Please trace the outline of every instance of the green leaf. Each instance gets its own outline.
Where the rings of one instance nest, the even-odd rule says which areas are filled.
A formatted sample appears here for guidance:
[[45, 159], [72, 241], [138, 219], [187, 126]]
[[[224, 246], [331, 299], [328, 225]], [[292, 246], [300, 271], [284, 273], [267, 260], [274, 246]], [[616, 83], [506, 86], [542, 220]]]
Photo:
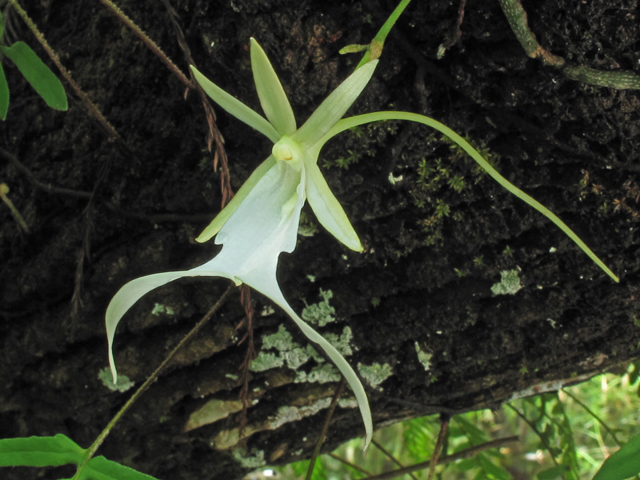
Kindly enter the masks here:
[[7, 115], [9, 104], [10, 94], [9, 89], [3, 69], [0, 63], [0, 119], [5, 120]]
[[7, 57], [12, 60], [25, 78], [50, 107], [57, 110], [66, 111], [68, 108], [67, 98], [62, 84], [53, 72], [45, 65], [31, 48], [22, 41], [18, 41], [9, 47], [4, 46], [0, 46], [0, 48]]
[[280, 135], [272, 125], [263, 117], [209, 80], [192, 65], [190, 66], [196, 80], [208, 96], [213, 100], [222, 108], [235, 117], [264, 135], [274, 143], [280, 139]]
[[480, 454], [478, 457], [482, 466], [483, 470], [490, 476], [499, 480], [510, 480], [513, 478], [509, 472], [502, 467], [496, 465], [489, 460], [484, 454]]
[[623, 446], [606, 460], [592, 480], [623, 480], [640, 473], [640, 435], [636, 435], [630, 439], [628, 443]]
[[104, 456], [99, 456], [91, 459], [77, 476], [77, 480], [158, 480], [153, 477], [112, 461], [108, 460]]
[[85, 450], [83, 449], [65, 435], [59, 434], [54, 437], [36, 437], [5, 439], [0, 440], [0, 467], [15, 466], [28, 466], [35, 467], [58, 466], [69, 464], [79, 464], [84, 460]]
[[273, 68], [265, 52], [255, 39], [251, 37], [251, 63], [254, 80], [261, 105], [268, 120], [280, 135], [291, 135], [297, 130], [295, 117], [288, 99], [280, 81]]
[[558, 465], [558, 466], [539, 472], [536, 476], [537, 480], [553, 480], [560, 477], [564, 474], [570, 470], [570, 467], [566, 465]]

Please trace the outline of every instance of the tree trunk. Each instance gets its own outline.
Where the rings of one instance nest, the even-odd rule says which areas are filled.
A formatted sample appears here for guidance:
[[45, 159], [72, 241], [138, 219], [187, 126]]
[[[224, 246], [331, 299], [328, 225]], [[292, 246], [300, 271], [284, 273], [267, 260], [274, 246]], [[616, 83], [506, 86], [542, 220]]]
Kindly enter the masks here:
[[[296, 252], [280, 256], [279, 282], [293, 309], [331, 321], [317, 330], [339, 342], [364, 377], [377, 427], [428, 414], [498, 407], [503, 402], [580, 381], [636, 356], [640, 333], [637, 317], [639, 93], [585, 85], [527, 56], [510, 29], [498, 2], [467, 2], [459, 40], [437, 60], [438, 47], [455, 32], [459, 2], [436, 0], [411, 3], [388, 39], [374, 78], [348, 115], [389, 109], [427, 114], [448, 125], [486, 151], [503, 175], [559, 215], [622, 279], [616, 285], [550, 221], [501, 188], [470, 161], [426, 128], [399, 122], [376, 124], [347, 132], [325, 147], [319, 163], [365, 245], [364, 253], [351, 253], [321, 228], [307, 205]], [[99, 2], [22, 2], [75, 79], [123, 139], [112, 141], [65, 83], [71, 102], [66, 114], [47, 109], [14, 68], [4, 62], [13, 101], [1, 133], [3, 149], [0, 178], [31, 231], [23, 234], [6, 206], [0, 206], [1, 361], [0, 366], [0, 437], [65, 434], [86, 448], [133, 392], [110, 391], [98, 375], [108, 364], [103, 315], [110, 298], [127, 281], [151, 273], [192, 268], [213, 257], [220, 247], [191, 241], [221, 207], [220, 171], [212, 171], [213, 155], [206, 151], [207, 122], [197, 92], [188, 92], [163, 64]], [[241, 367], [246, 351], [239, 290], [110, 434], [99, 453], [162, 479], [238, 478], [258, 465], [292, 462], [310, 457], [339, 376], [321, 357], [309, 355], [308, 342], [283, 313], [258, 294], [253, 294], [255, 342], [259, 355], [251, 373], [245, 438], [239, 438]], [[394, 2], [228, 1], [172, 0], [195, 63], [206, 76], [261, 113], [249, 63], [248, 38], [255, 37], [265, 49], [282, 80], [300, 124], [353, 69], [360, 55], [338, 55], [343, 45], [369, 43], [392, 9]], [[640, 58], [637, 1], [568, 2], [524, 2], [532, 31], [547, 51], [595, 69], [637, 69]], [[190, 279], [175, 282], [146, 295], [123, 320], [114, 344], [119, 372], [139, 385], [230, 284], [222, 279]], [[224, 137], [234, 192], [270, 152], [270, 142], [216, 106], [217, 124]], [[119, 5], [187, 73], [173, 22], [163, 3], [126, 1]], [[325, 449], [364, 433], [360, 416], [348, 389], [332, 421]], [[6, 13], [21, 38], [43, 57], [47, 56], [16, 14]], [[5, 469], [4, 479], [36, 478], [33, 469]], [[45, 478], [62, 477], [59, 469]]]

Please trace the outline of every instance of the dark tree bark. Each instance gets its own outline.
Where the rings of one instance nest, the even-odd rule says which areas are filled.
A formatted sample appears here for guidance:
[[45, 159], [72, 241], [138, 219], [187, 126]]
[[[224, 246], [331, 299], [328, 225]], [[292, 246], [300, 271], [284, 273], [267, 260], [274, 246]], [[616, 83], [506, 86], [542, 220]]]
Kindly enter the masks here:
[[[312, 236], [301, 236], [295, 253], [280, 256], [279, 279], [285, 295], [297, 311], [322, 301], [321, 292], [331, 291], [336, 321], [318, 329], [324, 334], [345, 335], [353, 352], [347, 359], [355, 366], [378, 364], [392, 374], [369, 391], [376, 426], [427, 414], [497, 407], [508, 400], [588, 378], [636, 356], [640, 333], [637, 322], [639, 93], [585, 86], [527, 57], [510, 30], [497, 2], [467, 2], [460, 40], [438, 61], [436, 50], [456, 28], [458, 2], [435, 0], [412, 3], [389, 38], [376, 74], [350, 114], [389, 109], [426, 113], [485, 147], [505, 177], [560, 215], [622, 279], [616, 285], [547, 219], [512, 196], [427, 129], [399, 122], [348, 132], [327, 146], [320, 161], [331, 187], [345, 207], [367, 249], [361, 255], [347, 250], [321, 228]], [[13, 103], [0, 133], [3, 145], [33, 176], [2, 156], [0, 178], [31, 231], [23, 235], [5, 205], [0, 206], [0, 353], [0, 437], [65, 434], [86, 448], [131, 394], [110, 391], [97, 376], [108, 365], [103, 320], [108, 300], [127, 281], [146, 274], [194, 267], [213, 257], [218, 247], [191, 241], [220, 208], [219, 172], [212, 172], [212, 155], [206, 152], [206, 120], [197, 94], [185, 90], [152, 53], [99, 2], [23, 2], [76, 80], [121, 135], [127, 147], [111, 142], [72, 93], [68, 113], [49, 111], [14, 69], [6, 67]], [[294, 371], [286, 366], [251, 373], [246, 438], [238, 441], [240, 370], [247, 346], [237, 344], [243, 312], [236, 292], [216, 317], [114, 430], [99, 453], [163, 479], [238, 478], [261, 462], [282, 463], [310, 457], [336, 382], [313, 358]], [[248, 42], [252, 35], [264, 46], [284, 84], [300, 124], [355, 66], [358, 57], [337, 55], [344, 45], [369, 42], [395, 2], [172, 1], [197, 66], [217, 83], [259, 111], [249, 63]], [[576, 63], [602, 69], [638, 69], [640, 37], [637, 1], [569, 2], [525, 2], [531, 27], [545, 48]], [[129, 313], [118, 331], [115, 349], [120, 372], [139, 385], [229, 285], [224, 279], [181, 280], [150, 293]], [[227, 151], [235, 191], [272, 148], [262, 136], [216, 108]], [[120, 6], [187, 72], [187, 65], [163, 3], [122, 1]], [[308, 343], [281, 311], [254, 293], [256, 345], [284, 327], [301, 353]], [[346, 394], [330, 428], [326, 449], [364, 433], [359, 415]], [[515, 271], [522, 287], [512, 295], [491, 293], [506, 271]], [[40, 188], [34, 179], [46, 185], [94, 194], [91, 200]], [[35, 469], [5, 469], [3, 478], [35, 478]], [[16, 17], [18, 35], [45, 57], [34, 38]], [[317, 224], [311, 210], [306, 210], [306, 228]], [[346, 170], [335, 165], [338, 158], [353, 160]], [[463, 177], [465, 188], [456, 191], [454, 177]], [[72, 314], [74, 289], [79, 292], [76, 315]], [[223, 418], [203, 414], [206, 404]], [[269, 352], [282, 361], [283, 353], [271, 348]]]

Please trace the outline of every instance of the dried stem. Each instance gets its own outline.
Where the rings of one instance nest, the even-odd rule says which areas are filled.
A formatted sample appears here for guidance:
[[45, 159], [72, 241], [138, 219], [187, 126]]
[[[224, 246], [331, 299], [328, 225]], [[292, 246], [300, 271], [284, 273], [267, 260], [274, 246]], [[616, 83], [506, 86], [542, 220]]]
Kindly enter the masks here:
[[446, 414], [441, 414], [440, 419], [441, 423], [439, 432], [434, 450], [434, 452], [430, 462], [429, 468], [429, 472], [427, 480], [432, 480], [433, 476], [435, 472], [435, 468], [438, 463], [438, 458], [439, 458], [445, 436], [448, 430], [450, 416]]
[[[490, 441], [461, 451], [454, 454], [442, 456], [438, 459], [437, 464], [447, 464], [462, 459], [470, 457], [490, 448], [497, 448], [502, 446], [507, 443], [519, 441], [519, 436], [511, 436]], [[407, 474], [411, 472], [422, 470], [430, 467], [431, 460], [426, 461], [403, 468], [395, 470], [378, 475], [366, 477], [364, 480], [387, 480]]]
[[139, 27], [123, 12], [115, 4], [109, 0], [99, 0], [117, 16], [119, 20], [134, 32], [142, 41], [174, 74], [187, 88], [192, 89], [196, 87], [169, 58], [153, 40], [151, 40], [149, 36], [145, 34], [143, 30]]
[[312, 457], [309, 464], [306, 476], [306, 480], [311, 480], [312, 475], [317, 458], [320, 454], [321, 448], [325, 438], [333, 415], [338, 401], [345, 387], [345, 378], [342, 376], [333, 396], [329, 409], [327, 413], [323, 427], [319, 437]]
[[[374, 439], [372, 439], [372, 444], [375, 446], [398, 466], [402, 468], [406, 467], [398, 460], [388, 451], [379, 443]], [[416, 476], [412, 473], [409, 473], [409, 474], [413, 480], [418, 480]]]

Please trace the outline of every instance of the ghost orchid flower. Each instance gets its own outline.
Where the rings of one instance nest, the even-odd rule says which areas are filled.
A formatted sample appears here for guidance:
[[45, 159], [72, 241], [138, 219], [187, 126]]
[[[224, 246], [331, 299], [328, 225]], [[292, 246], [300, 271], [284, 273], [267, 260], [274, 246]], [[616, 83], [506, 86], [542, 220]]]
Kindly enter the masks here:
[[298, 316], [285, 299], [276, 280], [277, 261], [281, 252], [291, 253], [295, 249], [301, 209], [307, 199], [321, 224], [339, 240], [352, 250], [363, 251], [362, 244], [340, 204], [331, 191], [317, 165], [320, 150], [330, 137], [329, 132], [347, 111], [370, 80], [378, 61], [370, 61], [359, 68], [329, 96], [298, 130], [292, 109], [282, 86], [264, 51], [255, 40], [251, 38], [251, 64], [257, 91], [266, 119], [212, 83], [192, 66], [195, 78], [209, 96], [225, 110], [269, 138], [274, 144], [271, 155], [257, 168], [229, 203], [196, 240], [202, 243], [216, 236], [215, 243], [224, 245], [222, 250], [209, 262], [190, 270], [154, 274], [130, 281], [117, 292], [107, 308], [106, 319], [110, 366], [115, 383], [117, 375], [112, 348], [116, 328], [123, 315], [146, 293], [176, 279], [194, 276], [215, 276], [229, 278], [238, 285], [245, 283], [269, 298], [289, 315], [307, 337], [323, 349], [345, 377], [358, 401], [366, 432], [365, 448], [370, 444], [373, 429], [371, 412], [365, 391], [355, 371], [337, 350]]

